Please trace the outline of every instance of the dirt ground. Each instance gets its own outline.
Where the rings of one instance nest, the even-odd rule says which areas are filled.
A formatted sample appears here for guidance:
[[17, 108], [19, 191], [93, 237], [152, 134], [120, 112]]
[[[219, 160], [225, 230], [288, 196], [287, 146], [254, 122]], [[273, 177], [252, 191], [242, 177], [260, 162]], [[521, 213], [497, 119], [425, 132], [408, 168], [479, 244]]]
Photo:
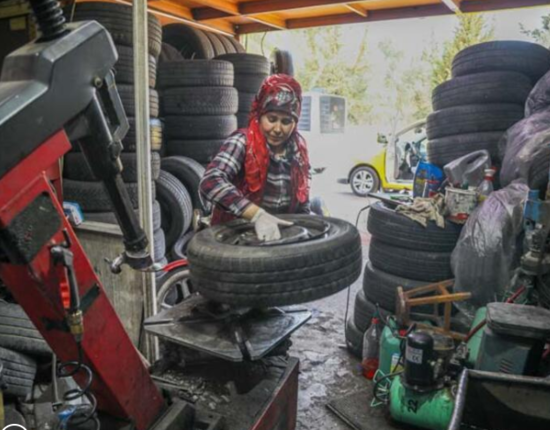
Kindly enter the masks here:
[[[330, 297], [304, 305], [311, 310], [313, 318], [292, 336], [293, 346], [290, 354], [300, 359], [301, 369], [299, 384], [298, 421], [297, 430], [346, 430], [350, 428], [325, 407], [329, 400], [354, 392], [368, 386], [368, 382], [360, 374], [359, 361], [346, 350], [344, 334], [346, 308], [349, 294], [349, 313], [353, 311], [354, 298], [356, 293], [362, 284], [362, 276], [350, 288]], [[323, 197], [332, 215], [355, 224], [359, 210], [370, 203], [369, 199], [361, 198], [353, 195], [348, 185], [336, 184], [336, 173], [329, 170], [313, 178], [312, 195], [318, 195]], [[358, 226], [362, 234], [363, 248], [363, 260], [367, 259], [370, 236], [366, 231], [366, 215], [369, 211], [365, 211], [359, 221]]]

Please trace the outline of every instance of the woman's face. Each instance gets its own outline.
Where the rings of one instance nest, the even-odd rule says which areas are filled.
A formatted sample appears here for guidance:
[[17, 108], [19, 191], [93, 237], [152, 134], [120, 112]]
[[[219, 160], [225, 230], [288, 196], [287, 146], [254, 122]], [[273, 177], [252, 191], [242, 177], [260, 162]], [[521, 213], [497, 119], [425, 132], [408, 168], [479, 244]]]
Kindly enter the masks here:
[[269, 112], [261, 116], [260, 123], [261, 128], [269, 144], [273, 146], [279, 146], [286, 142], [296, 127], [296, 121], [291, 115], [278, 112]]

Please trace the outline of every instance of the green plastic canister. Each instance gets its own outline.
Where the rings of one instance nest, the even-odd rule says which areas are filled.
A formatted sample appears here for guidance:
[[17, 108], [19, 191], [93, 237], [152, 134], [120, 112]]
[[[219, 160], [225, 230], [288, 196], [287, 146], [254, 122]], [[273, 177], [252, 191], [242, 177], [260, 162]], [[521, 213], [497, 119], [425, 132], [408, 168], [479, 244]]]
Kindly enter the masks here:
[[382, 333], [380, 344], [379, 367], [380, 371], [387, 375], [396, 371], [397, 366], [401, 353], [400, 344], [401, 342], [399, 338], [395, 337], [393, 333], [398, 331], [397, 325], [394, 319], [390, 318]]

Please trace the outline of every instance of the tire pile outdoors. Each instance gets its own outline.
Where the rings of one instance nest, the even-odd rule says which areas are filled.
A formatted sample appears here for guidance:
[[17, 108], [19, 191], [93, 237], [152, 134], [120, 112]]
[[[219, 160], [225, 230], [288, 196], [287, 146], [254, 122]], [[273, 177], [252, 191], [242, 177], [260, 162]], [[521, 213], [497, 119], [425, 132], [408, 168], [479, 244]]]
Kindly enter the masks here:
[[[452, 69], [452, 79], [436, 87], [432, 95], [433, 112], [427, 118], [428, 161], [440, 167], [460, 157], [475, 151], [485, 149], [490, 153], [493, 164], [497, 167], [516, 163], [506, 159], [506, 132], [516, 124], [518, 128], [524, 116], [525, 104], [535, 85], [550, 70], [550, 51], [540, 45], [516, 41], [499, 41], [479, 44], [465, 49], [454, 58]], [[346, 326], [346, 341], [349, 351], [360, 357], [362, 349], [363, 334], [369, 327], [377, 305], [382, 316], [394, 313], [397, 287], [402, 286], [406, 290], [454, 277], [451, 268], [451, 255], [460, 237], [462, 226], [447, 221], [444, 229], [438, 228], [432, 220], [426, 228], [378, 202], [370, 208], [367, 227], [372, 237], [369, 252], [369, 259], [364, 270], [363, 287], [356, 296], [353, 315], [348, 319]], [[539, 157], [537, 172], [543, 172], [546, 181], [550, 164], [550, 151], [547, 150], [543, 157]], [[538, 106], [537, 112], [550, 106], [550, 84], [544, 89], [539, 89], [540, 94], [546, 94], [546, 107]], [[546, 121], [546, 130], [550, 126], [550, 121]], [[550, 135], [545, 141], [550, 144]], [[421, 311], [431, 312], [432, 308]]]

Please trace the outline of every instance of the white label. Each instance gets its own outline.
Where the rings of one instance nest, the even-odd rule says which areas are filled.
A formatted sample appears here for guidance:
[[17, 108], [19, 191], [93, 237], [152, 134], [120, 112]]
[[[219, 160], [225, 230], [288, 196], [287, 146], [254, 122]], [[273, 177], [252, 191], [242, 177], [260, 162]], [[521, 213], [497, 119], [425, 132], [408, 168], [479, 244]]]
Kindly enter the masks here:
[[406, 358], [409, 362], [417, 364], [422, 364], [423, 355], [423, 351], [421, 349], [413, 348], [409, 346], [407, 346], [406, 351]]

